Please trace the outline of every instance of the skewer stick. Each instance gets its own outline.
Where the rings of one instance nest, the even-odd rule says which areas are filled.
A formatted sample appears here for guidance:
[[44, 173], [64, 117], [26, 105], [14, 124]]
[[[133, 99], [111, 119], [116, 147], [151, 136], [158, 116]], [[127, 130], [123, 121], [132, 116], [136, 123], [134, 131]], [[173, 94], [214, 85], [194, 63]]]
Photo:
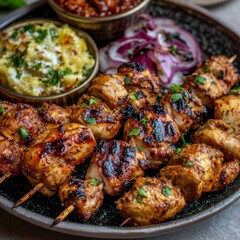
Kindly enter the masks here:
[[128, 218], [124, 220], [120, 225], [120, 227], [122, 227], [128, 223], [128, 222], [132, 220], [132, 218]]
[[233, 55], [229, 60], [229, 63], [233, 63], [237, 57], [237, 55]]
[[0, 184], [10, 177], [12, 174], [13, 173], [8, 173], [4, 175], [0, 178]]
[[51, 226], [52, 227], [64, 220], [75, 208], [75, 206], [73, 205], [69, 205], [66, 209], [59, 214], [54, 220]]
[[31, 190], [20, 199], [15, 204], [12, 208], [12, 209], [16, 207], [17, 207], [25, 202], [30, 198], [44, 186], [44, 184], [42, 183], [37, 184], [32, 190]]

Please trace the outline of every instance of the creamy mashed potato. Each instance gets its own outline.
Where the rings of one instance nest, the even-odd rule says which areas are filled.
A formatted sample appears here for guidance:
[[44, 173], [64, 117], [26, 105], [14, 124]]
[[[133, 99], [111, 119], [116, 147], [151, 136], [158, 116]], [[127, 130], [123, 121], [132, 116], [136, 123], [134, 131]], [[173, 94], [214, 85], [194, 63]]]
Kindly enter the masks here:
[[80, 85], [86, 80], [95, 63], [94, 57], [89, 53], [86, 41], [82, 38], [72, 29], [68, 25], [58, 26], [52, 23], [45, 23], [43, 24], [30, 24], [8, 32], [3, 32], [0, 36], [0, 83], [18, 93], [33, 96], [46, 96], [67, 91]]

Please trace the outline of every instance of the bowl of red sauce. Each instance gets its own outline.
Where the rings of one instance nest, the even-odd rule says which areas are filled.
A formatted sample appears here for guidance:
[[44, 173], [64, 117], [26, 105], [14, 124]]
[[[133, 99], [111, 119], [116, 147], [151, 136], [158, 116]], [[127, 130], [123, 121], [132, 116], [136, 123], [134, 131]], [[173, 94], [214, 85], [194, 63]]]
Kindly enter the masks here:
[[121, 36], [126, 28], [127, 27], [137, 21], [139, 17], [144, 11], [147, 7], [151, 0], [48, 0], [49, 4], [59, 17], [63, 21], [69, 24], [73, 25], [82, 29], [89, 33], [94, 39], [99, 40], [112, 40], [117, 38]]

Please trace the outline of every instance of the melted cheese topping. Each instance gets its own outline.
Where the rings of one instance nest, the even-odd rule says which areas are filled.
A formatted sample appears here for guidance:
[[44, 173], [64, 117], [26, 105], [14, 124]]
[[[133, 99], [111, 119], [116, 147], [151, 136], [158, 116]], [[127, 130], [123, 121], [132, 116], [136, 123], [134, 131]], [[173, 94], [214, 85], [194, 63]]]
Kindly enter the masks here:
[[46, 23], [42, 24], [32, 24], [7, 32], [3, 32], [0, 36], [0, 83], [18, 93], [33, 96], [46, 96], [67, 91], [80, 85], [85, 81], [93, 68], [95, 63], [95, 59], [89, 52], [86, 41], [82, 38], [72, 29], [66, 25], [59, 27], [52, 23]]

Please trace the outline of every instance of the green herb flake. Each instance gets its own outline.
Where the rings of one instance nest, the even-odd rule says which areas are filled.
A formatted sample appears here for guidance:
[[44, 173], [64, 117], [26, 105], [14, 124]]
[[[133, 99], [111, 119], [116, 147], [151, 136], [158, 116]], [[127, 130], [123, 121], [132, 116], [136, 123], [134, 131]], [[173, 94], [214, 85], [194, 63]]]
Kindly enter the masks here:
[[174, 84], [170, 86], [170, 92], [173, 93], [178, 93], [184, 90], [182, 87], [176, 84]]
[[39, 70], [41, 68], [42, 64], [43, 63], [38, 63], [34, 65], [30, 70], [31, 72], [35, 72]]
[[206, 73], [210, 72], [210, 67], [209, 66], [205, 66], [204, 69], [205, 74]]
[[215, 81], [211, 81], [211, 85], [216, 85], [217, 83]]
[[167, 185], [165, 185], [162, 189], [162, 193], [164, 196], [168, 196], [172, 194], [172, 192], [171, 188]]
[[89, 124], [96, 124], [96, 119], [94, 118], [88, 118], [84, 119], [85, 121], [86, 122]]
[[131, 81], [129, 80], [131, 80], [129, 76], [125, 76], [124, 79], [124, 83], [127, 85], [129, 85]]
[[10, 37], [10, 38], [15, 40], [16, 39], [18, 35], [18, 31], [16, 30], [14, 30]]
[[84, 103], [80, 103], [79, 106], [82, 107], [86, 107], [88, 105]]
[[33, 32], [34, 34], [35, 29], [33, 24], [29, 24], [25, 26], [24, 25], [23, 30], [24, 32], [28, 32], [32, 34]]
[[3, 106], [0, 106], [0, 115], [2, 115], [3, 114], [5, 110]]
[[11, 58], [11, 61], [14, 67], [19, 68], [21, 68], [23, 66], [24, 60], [24, 54], [26, 53], [22, 53], [18, 55], [17, 54], [13, 54]]
[[144, 149], [140, 146], [138, 146], [137, 149], [142, 152], [143, 150]]
[[134, 51], [132, 49], [128, 49], [127, 52], [129, 56], [133, 54]]
[[157, 73], [159, 76], [163, 76], [163, 74], [162, 70], [158, 69], [157, 72]]
[[93, 99], [89, 99], [88, 103], [89, 105], [93, 105], [93, 104], [97, 103], [97, 100]]
[[180, 93], [174, 93], [172, 94], [171, 95], [171, 99], [175, 102], [180, 101], [178, 100], [182, 99], [182, 94]]
[[178, 47], [176, 45], [172, 45], [169, 49], [169, 51], [172, 55], [176, 56], [178, 52]]
[[136, 92], [131, 92], [129, 97], [131, 98], [129, 99], [135, 100], [139, 100], [139, 94]]
[[136, 199], [137, 203], [141, 204], [142, 202], [142, 198], [139, 196], [138, 195]]
[[140, 121], [142, 126], [146, 126], [149, 119], [148, 117], [144, 117], [146, 118], [142, 118]]
[[99, 179], [93, 178], [90, 180], [90, 184], [94, 186], [98, 186], [99, 181], [97, 180]]
[[39, 107], [35, 109], [39, 112], [43, 110], [43, 108], [41, 107]]
[[90, 71], [91, 73], [92, 68], [86, 65], [85, 64], [82, 68], [84, 75], [89, 75]]
[[232, 94], [239, 93], [240, 91], [240, 87], [236, 87], [238, 88], [234, 88], [229, 91], [228, 94]]
[[176, 148], [175, 153], [175, 154], [179, 155], [181, 152], [181, 148]]
[[204, 77], [200, 76], [196, 76], [194, 79], [197, 85], [203, 85], [207, 79]]
[[58, 33], [56, 29], [55, 28], [51, 28], [50, 30], [50, 34], [53, 41], [55, 39], [58, 37]]
[[58, 70], [56, 70], [50, 69], [49, 73], [51, 76], [52, 77], [48, 80], [47, 80], [45, 84], [48, 86], [49, 85], [57, 85], [59, 82], [59, 75]]
[[160, 93], [158, 94], [158, 98], [160, 98], [164, 95], [161, 93]]
[[183, 165], [185, 167], [190, 167], [194, 165], [194, 163], [193, 162], [188, 160], [189, 161], [184, 162]]
[[182, 147], [185, 147], [187, 144], [185, 140], [184, 134], [181, 134]]
[[19, 133], [21, 138], [24, 140], [26, 140], [27, 139], [29, 135], [27, 131], [24, 127], [20, 127], [18, 131], [18, 133]]
[[16, 78], [19, 79], [20, 79], [22, 75], [22, 71], [21, 71], [17, 69], [17, 71]]
[[138, 128], [133, 128], [128, 135], [129, 136], [135, 136], [139, 135], [140, 131]]
[[138, 189], [138, 194], [137, 192], [138, 196], [143, 197], [148, 197], [148, 195], [146, 191], [141, 187]]
[[48, 33], [48, 32], [45, 28], [45, 30], [40, 29], [37, 31], [38, 35], [38, 36], [34, 38], [36, 43], [40, 43], [47, 37]]

